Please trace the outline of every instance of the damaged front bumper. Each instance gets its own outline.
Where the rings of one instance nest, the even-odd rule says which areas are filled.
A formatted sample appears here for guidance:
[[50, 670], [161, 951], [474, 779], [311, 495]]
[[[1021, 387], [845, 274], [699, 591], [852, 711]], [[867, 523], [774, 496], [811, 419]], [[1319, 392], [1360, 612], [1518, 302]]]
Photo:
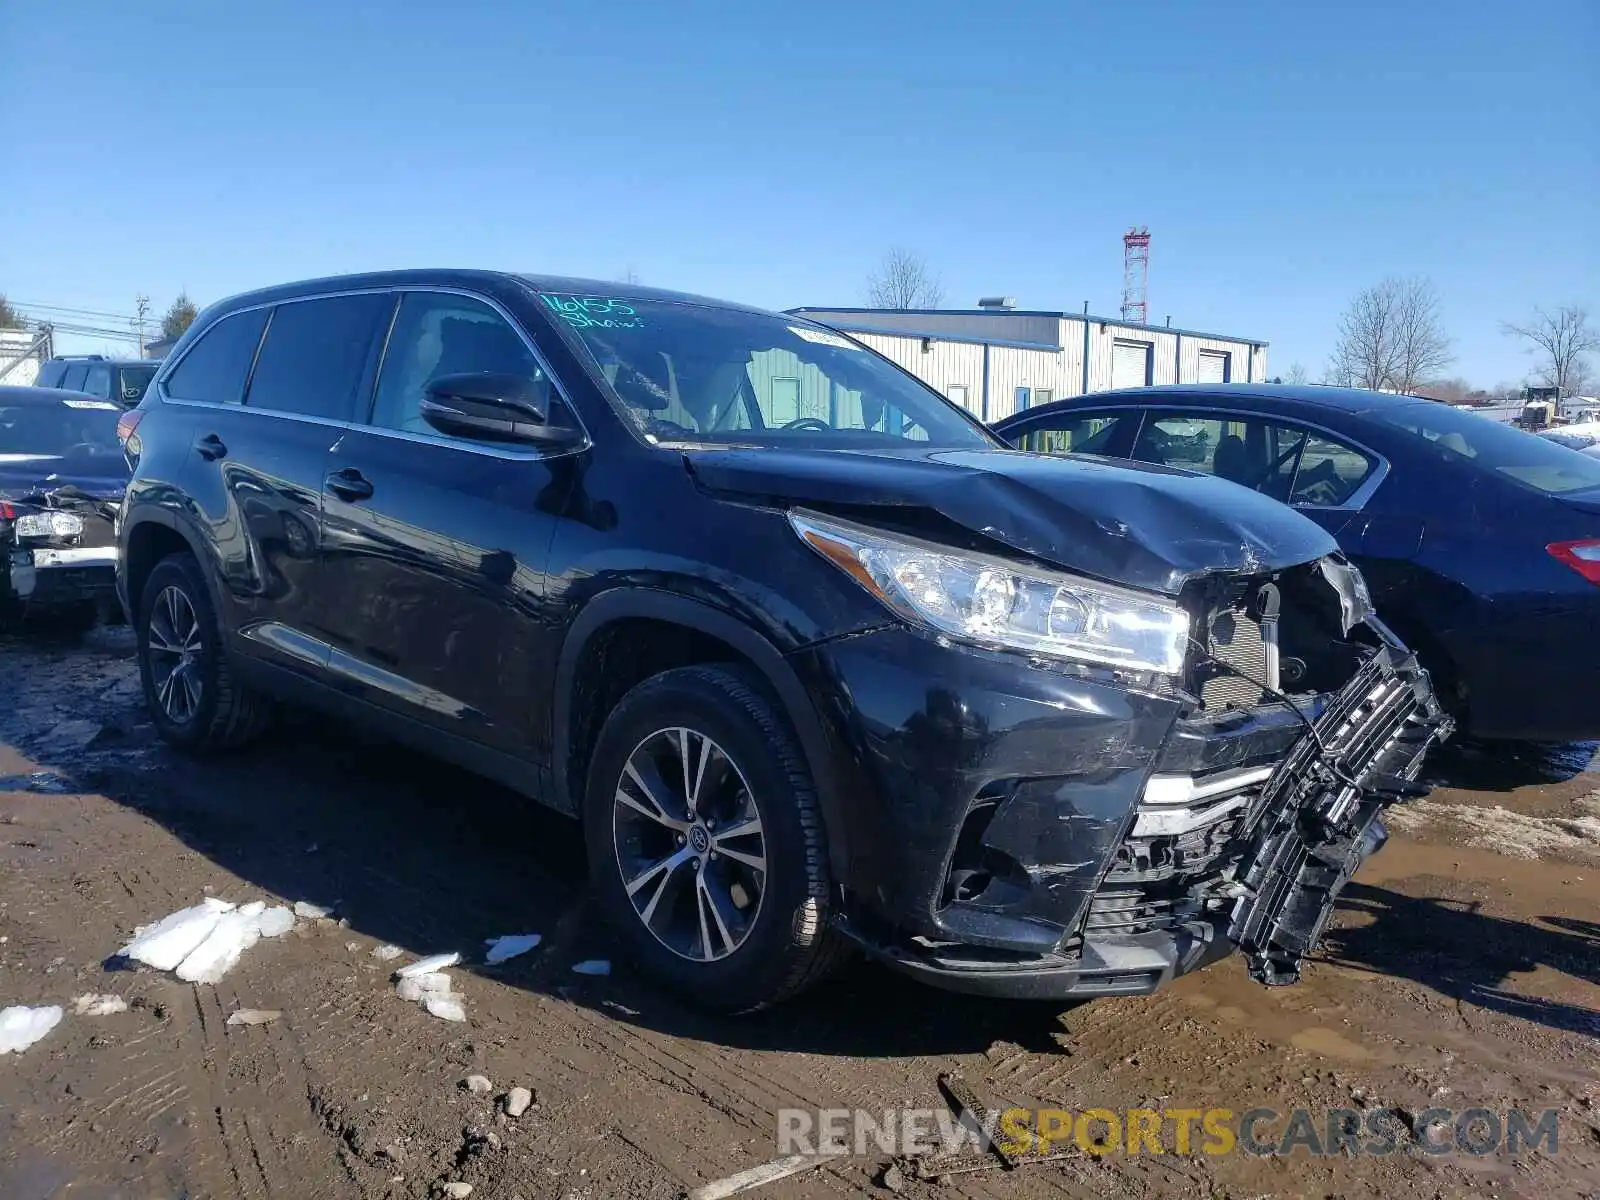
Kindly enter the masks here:
[[[882, 962], [940, 987], [994, 996], [1052, 998], [1142, 994], [1239, 949], [1263, 983], [1293, 983], [1303, 957], [1314, 948], [1344, 883], [1386, 837], [1379, 813], [1409, 793], [1429, 747], [1450, 733], [1425, 673], [1406, 649], [1384, 638], [1338, 692], [1219, 713], [1194, 712], [1168, 697], [1101, 676], [1033, 671], [1025, 682], [987, 656], [949, 647], [906, 651], [895, 634], [835, 648], [826, 665], [830, 677], [847, 685], [855, 713], [836, 730], [887, 803], [853, 805], [846, 931]], [[904, 655], [906, 680], [926, 675], [929, 653], [947, 655], [949, 687], [931, 690], [908, 719], [893, 667]]]
[[63, 547], [12, 547], [0, 548], [0, 598], [32, 609], [63, 607], [86, 602], [104, 602], [113, 597], [118, 552], [115, 546]]

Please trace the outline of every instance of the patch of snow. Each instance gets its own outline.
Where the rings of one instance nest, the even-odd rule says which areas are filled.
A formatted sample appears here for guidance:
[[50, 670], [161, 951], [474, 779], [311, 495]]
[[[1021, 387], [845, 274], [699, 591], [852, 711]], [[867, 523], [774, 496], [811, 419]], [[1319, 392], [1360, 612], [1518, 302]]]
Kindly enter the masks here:
[[457, 964], [462, 957], [458, 952], [451, 952], [428, 956], [395, 971], [396, 977], [401, 979], [432, 973]]
[[259, 911], [251, 916], [240, 910], [221, 915], [204, 941], [191, 952], [176, 968], [177, 978], [194, 983], [216, 984], [236, 965], [245, 950], [259, 941], [261, 915]]
[[226, 1024], [230, 1026], [253, 1026], [265, 1024], [278, 1019], [282, 1016], [281, 1010], [239, 1009], [228, 1016]]
[[441, 973], [430, 973], [402, 978], [397, 982], [396, 991], [401, 998], [419, 1004], [431, 996], [449, 996], [452, 990], [451, 978]]
[[455, 1022], [465, 1022], [467, 1018], [464, 1008], [458, 998], [448, 995], [429, 995], [423, 1001], [423, 1006], [431, 1015], [444, 1020]]
[[400, 956], [403, 952], [401, 947], [391, 944], [383, 944], [374, 948], [371, 955], [381, 961], [390, 961]]
[[302, 900], [294, 902], [293, 909], [295, 915], [304, 919], [313, 920], [324, 918], [330, 916], [332, 908], [316, 905]]
[[259, 931], [262, 938], [273, 938], [288, 932], [295, 925], [295, 914], [288, 908], [281, 905], [263, 910], [259, 923]]
[[122, 997], [112, 994], [91, 994], [79, 995], [74, 1002], [74, 1013], [80, 1016], [106, 1016], [127, 1011], [129, 1005]]
[[24, 1051], [44, 1037], [60, 1023], [64, 1015], [61, 1006], [46, 1006], [34, 1008], [16, 1006], [0, 1010], [0, 1056], [10, 1053]]
[[518, 935], [508, 935], [492, 939], [486, 939], [487, 950], [486, 963], [493, 964], [503, 962], [532, 950], [538, 946], [542, 939], [541, 934], [522, 934]]
[[584, 961], [576, 964], [571, 968], [574, 973], [589, 976], [609, 976], [611, 968], [609, 960], [597, 959]]
[[202, 904], [179, 910], [139, 932], [136, 937], [121, 949], [121, 955], [163, 971], [173, 970], [207, 939], [223, 915], [232, 911], [234, 906], [230, 903], [207, 897]]
[[1519, 813], [1500, 806], [1484, 807], [1419, 800], [1394, 806], [1385, 812], [1385, 822], [1400, 829], [1414, 830], [1431, 825], [1464, 835], [1465, 845], [1535, 862], [1551, 855], [1600, 858], [1600, 792], [1578, 799], [1573, 805], [1580, 815], [1573, 817], [1541, 817]]

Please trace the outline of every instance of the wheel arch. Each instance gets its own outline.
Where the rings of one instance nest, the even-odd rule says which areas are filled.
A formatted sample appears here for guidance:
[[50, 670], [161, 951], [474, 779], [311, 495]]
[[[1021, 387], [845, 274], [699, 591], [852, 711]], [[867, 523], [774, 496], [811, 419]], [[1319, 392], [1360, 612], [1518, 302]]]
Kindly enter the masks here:
[[201, 567], [201, 573], [212, 593], [213, 605], [216, 600], [215, 588], [212, 583], [207, 560], [193, 536], [166, 512], [157, 510], [138, 517], [123, 533], [120, 567], [124, 604], [131, 624], [137, 622], [139, 605], [146, 582], [158, 563], [171, 554], [186, 552], [194, 556]]
[[[815, 784], [828, 837], [829, 857], [835, 878], [842, 878], [847, 824], [839, 810], [840, 797], [825, 729], [800, 679], [779, 650], [757, 630], [733, 616], [699, 600], [650, 589], [620, 588], [598, 594], [585, 605], [567, 634], [557, 666], [553, 710], [552, 749], [555, 798], [566, 812], [580, 812], [589, 752], [608, 711], [604, 688], [589, 687], [585, 682], [609, 638], [619, 630], [640, 628], [639, 623], [678, 632], [683, 649], [660, 669], [700, 662], [734, 662], [751, 668], [794, 728]], [[657, 672], [651, 669], [639, 679], [630, 679], [628, 687]]]

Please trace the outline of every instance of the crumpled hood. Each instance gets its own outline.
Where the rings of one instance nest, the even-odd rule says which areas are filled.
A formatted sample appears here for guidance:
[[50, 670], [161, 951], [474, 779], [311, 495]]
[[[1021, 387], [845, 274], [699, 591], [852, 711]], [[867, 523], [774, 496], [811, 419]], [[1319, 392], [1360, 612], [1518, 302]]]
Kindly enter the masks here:
[[976, 533], [1055, 566], [1125, 586], [1176, 595], [1189, 579], [1209, 574], [1275, 570], [1315, 560], [1338, 549], [1332, 536], [1304, 516], [1261, 494], [1212, 477], [1171, 468], [1080, 457], [1068, 458], [1004, 450], [919, 450], [875, 452], [786, 449], [707, 448], [684, 451], [688, 471], [708, 490], [763, 498], [779, 503], [926, 508]]
[[64, 488], [76, 490], [98, 499], [121, 501], [127, 488], [129, 473], [126, 468], [109, 474], [101, 472], [86, 473], [75, 469], [63, 457], [52, 455], [0, 454], [0, 499], [21, 500], [40, 497]]

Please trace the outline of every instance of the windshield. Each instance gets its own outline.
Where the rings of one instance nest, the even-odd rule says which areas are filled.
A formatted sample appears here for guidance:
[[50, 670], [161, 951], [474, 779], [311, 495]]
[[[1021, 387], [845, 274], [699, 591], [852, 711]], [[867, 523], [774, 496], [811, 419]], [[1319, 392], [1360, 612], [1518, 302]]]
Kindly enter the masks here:
[[120, 402], [126, 407], [135, 406], [141, 401], [153, 378], [156, 370], [155, 365], [145, 366], [141, 365], [122, 368], [120, 372]]
[[913, 445], [943, 448], [988, 448], [999, 444], [970, 417], [885, 359], [837, 334], [801, 320], [679, 301], [540, 292], [540, 299], [587, 353], [589, 367], [607, 384], [620, 411], [651, 441], [850, 449]]
[[6, 405], [0, 400], [0, 461], [46, 456], [60, 457], [72, 453], [79, 455], [112, 455], [121, 458], [121, 447], [116, 434], [120, 406], [105, 402], [83, 400], [54, 404]]
[[1560, 495], [1600, 488], [1600, 461], [1546, 439], [1478, 414], [1436, 405], [1412, 404], [1377, 409], [1374, 416], [1425, 439], [1455, 458], [1462, 459], [1545, 494]]

